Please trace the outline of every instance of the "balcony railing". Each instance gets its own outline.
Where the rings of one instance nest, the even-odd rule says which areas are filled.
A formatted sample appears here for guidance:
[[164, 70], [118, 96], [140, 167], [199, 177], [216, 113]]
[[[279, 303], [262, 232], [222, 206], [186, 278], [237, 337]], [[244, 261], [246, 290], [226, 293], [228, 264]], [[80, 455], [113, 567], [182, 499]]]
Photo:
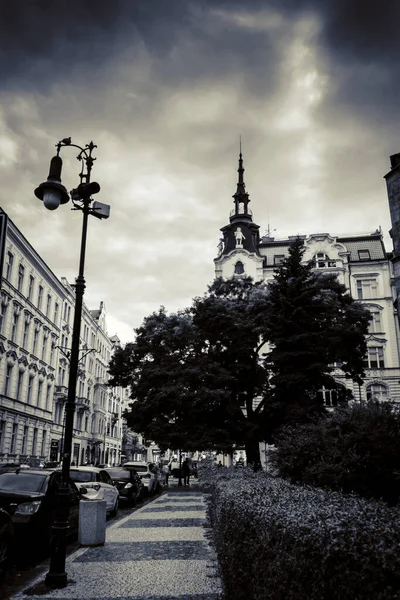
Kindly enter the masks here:
[[57, 398], [55, 399], [67, 398], [68, 392], [68, 387], [64, 385], [56, 385], [55, 387], [54, 396]]

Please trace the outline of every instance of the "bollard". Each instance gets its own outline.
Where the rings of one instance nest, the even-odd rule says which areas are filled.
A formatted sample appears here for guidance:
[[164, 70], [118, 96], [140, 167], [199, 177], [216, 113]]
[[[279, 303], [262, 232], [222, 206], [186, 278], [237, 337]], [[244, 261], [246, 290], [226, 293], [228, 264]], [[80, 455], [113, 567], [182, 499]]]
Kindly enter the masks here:
[[79, 524], [78, 543], [83, 546], [95, 546], [104, 545], [105, 541], [106, 525], [106, 508], [107, 504], [105, 500], [81, 500], [79, 508]]

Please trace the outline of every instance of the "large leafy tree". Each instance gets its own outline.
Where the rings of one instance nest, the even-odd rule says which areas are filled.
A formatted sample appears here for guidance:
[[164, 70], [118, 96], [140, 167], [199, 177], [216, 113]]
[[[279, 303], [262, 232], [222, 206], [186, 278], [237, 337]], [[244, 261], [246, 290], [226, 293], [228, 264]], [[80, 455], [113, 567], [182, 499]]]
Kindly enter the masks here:
[[225, 423], [224, 406], [229, 402], [225, 390], [229, 374], [220, 370], [208, 357], [204, 342], [193, 323], [189, 310], [168, 316], [162, 308], [145, 319], [143, 325], [136, 330], [136, 341], [127, 345], [115, 353], [110, 365], [111, 384], [130, 386], [133, 403], [126, 415], [128, 425], [148, 438], [154, 440], [163, 448], [192, 449], [221, 447], [231, 447], [233, 442]]
[[301, 240], [297, 239], [289, 249], [289, 256], [275, 273], [275, 277], [269, 288], [268, 311], [264, 334], [272, 346], [267, 358], [271, 372], [270, 392], [266, 401], [266, 438], [273, 441], [275, 432], [283, 425], [305, 422], [315, 415], [325, 413], [320, 389], [335, 390], [339, 400], [347, 395], [345, 389], [332, 375], [335, 363], [344, 371], [345, 376], [359, 383], [363, 374], [363, 358], [366, 352], [365, 336], [370, 318], [370, 313], [350, 296], [345, 286], [339, 283], [336, 275], [314, 271], [312, 262], [302, 263], [305, 249]]
[[263, 394], [268, 378], [266, 367], [259, 362], [259, 350], [264, 343], [261, 339], [262, 315], [266, 305], [267, 286], [261, 283], [254, 286], [250, 278], [237, 278], [228, 281], [216, 280], [203, 297], [195, 299], [191, 308], [177, 314], [167, 315], [163, 309], [147, 317], [141, 327], [136, 330], [136, 341], [116, 352], [110, 364], [111, 384], [130, 386], [133, 402], [127, 416], [128, 424], [163, 447], [231, 450], [235, 444], [245, 444], [249, 462], [260, 465], [258, 443], [262, 436], [262, 408], [254, 405], [255, 398]]

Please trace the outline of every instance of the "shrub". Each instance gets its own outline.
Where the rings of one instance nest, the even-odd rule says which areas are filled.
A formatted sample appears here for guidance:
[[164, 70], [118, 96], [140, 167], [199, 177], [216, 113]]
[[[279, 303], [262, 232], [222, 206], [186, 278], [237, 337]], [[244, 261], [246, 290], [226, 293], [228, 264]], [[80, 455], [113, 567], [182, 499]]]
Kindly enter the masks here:
[[354, 492], [367, 498], [382, 499], [392, 505], [397, 504], [400, 494], [400, 479], [398, 475], [400, 468], [400, 412], [390, 406], [371, 402], [367, 404], [356, 404], [350, 407], [338, 409], [330, 416], [296, 428], [290, 427], [283, 429], [276, 442], [277, 449], [271, 458], [281, 475], [292, 482], [305, 484], [348, 493]]
[[208, 492], [208, 511], [226, 595], [229, 600], [391, 600], [400, 597], [400, 529], [399, 510], [383, 503], [326, 491], [305, 486], [295, 486], [284, 480], [248, 470], [212, 469], [206, 475]]

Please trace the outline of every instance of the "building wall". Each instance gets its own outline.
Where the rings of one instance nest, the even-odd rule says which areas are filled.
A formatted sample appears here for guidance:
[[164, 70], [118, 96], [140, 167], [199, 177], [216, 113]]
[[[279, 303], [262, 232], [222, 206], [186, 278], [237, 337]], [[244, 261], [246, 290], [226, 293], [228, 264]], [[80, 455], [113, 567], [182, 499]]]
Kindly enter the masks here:
[[[366, 306], [376, 316], [367, 337], [369, 359], [365, 364], [365, 374], [363, 386], [359, 386], [346, 379], [340, 369], [335, 369], [334, 376], [352, 391], [356, 399], [366, 399], [372, 396], [394, 402], [400, 402], [399, 328], [397, 314], [393, 303], [396, 297], [396, 292], [393, 281], [393, 267], [390, 255], [385, 252], [381, 231], [377, 231], [371, 234], [351, 236], [332, 236], [327, 233], [299, 236], [303, 239], [305, 246], [304, 261], [313, 261], [317, 271], [335, 273], [341, 283], [346, 286], [353, 298]], [[272, 280], [274, 276], [274, 269], [279, 265], [280, 261], [288, 256], [290, 245], [297, 236], [292, 236], [287, 239], [277, 240], [271, 237], [261, 237], [258, 249], [260, 257], [241, 248], [224, 253], [223, 249], [215, 260], [215, 275], [226, 278], [234, 276], [239, 277], [250, 275], [256, 280]], [[243, 272], [236, 275], [234, 266], [239, 260], [243, 267]], [[262, 260], [262, 270], [255, 273], [254, 263]], [[329, 391], [324, 392], [328, 407], [332, 401]]]
[[[69, 359], [72, 337], [75, 291], [64, 277], [60, 281], [3, 211], [0, 211], [1, 253], [0, 296], [0, 462], [27, 462], [33, 466], [48, 460], [60, 460], [63, 442], [65, 406], [68, 391]], [[105, 308], [102, 302], [99, 310], [91, 311], [84, 305], [81, 326], [81, 350], [76, 393], [76, 408], [73, 435], [73, 460], [78, 464], [88, 462], [119, 464], [122, 441], [122, 412], [123, 390], [109, 387], [107, 370], [109, 361], [118, 339], [107, 335]]]

